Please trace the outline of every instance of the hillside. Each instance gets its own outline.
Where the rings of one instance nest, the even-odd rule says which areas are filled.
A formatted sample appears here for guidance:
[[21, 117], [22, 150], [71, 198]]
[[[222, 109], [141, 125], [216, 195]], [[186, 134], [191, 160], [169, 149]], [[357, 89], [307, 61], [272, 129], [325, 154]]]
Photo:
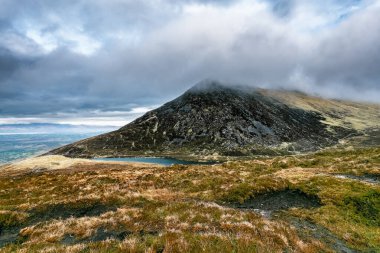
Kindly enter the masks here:
[[179, 165], [167, 167], [151, 165], [109, 162], [67, 158], [62, 156], [43, 156], [0, 167], [0, 252], [171, 252], [305, 252], [380, 252], [380, 148], [369, 148], [350, 151], [333, 150], [307, 155], [273, 157], [211, 165]]
[[181, 96], [146, 114], [116, 131], [84, 140], [53, 150], [48, 154], [60, 154], [70, 157], [131, 156], [137, 155], [178, 156], [236, 156], [258, 154], [280, 154], [296, 152], [312, 151], [339, 144], [367, 145], [380, 143], [377, 132], [380, 127], [380, 106], [350, 102], [324, 99], [310, 96], [297, 92], [257, 89], [243, 86], [231, 86], [212, 81], [203, 81], [191, 88]]

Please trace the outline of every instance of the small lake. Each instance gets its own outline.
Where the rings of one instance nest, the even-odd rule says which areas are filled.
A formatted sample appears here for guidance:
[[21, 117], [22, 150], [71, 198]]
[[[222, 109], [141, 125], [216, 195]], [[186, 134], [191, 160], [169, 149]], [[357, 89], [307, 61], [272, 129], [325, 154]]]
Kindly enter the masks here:
[[127, 157], [123, 158], [94, 158], [94, 160], [101, 161], [108, 161], [129, 162], [135, 162], [146, 163], [157, 164], [165, 166], [169, 166], [178, 164], [179, 165], [210, 165], [218, 163], [216, 162], [203, 162], [189, 161], [181, 160], [173, 158], [169, 158], [151, 157]]

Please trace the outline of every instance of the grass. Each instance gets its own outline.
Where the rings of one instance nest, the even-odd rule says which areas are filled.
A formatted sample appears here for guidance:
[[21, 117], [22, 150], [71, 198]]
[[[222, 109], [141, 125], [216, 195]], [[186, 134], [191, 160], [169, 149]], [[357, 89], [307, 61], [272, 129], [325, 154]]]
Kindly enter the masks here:
[[[5, 234], [16, 233], [14, 239], [2, 244], [1, 252], [330, 252], [339, 251], [335, 244], [316, 236], [304, 237], [305, 229], [291, 222], [296, 218], [318, 227], [321, 234], [327, 231], [348, 247], [359, 251], [380, 252], [380, 185], [353, 179], [337, 178], [336, 174], [361, 176], [368, 175], [380, 175], [380, 148], [355, 150], [330, 150], [309, 155], [272, 157], [253, 160], [228, 162], [216, 165], [189, 166], [179, 165], [168, 167], [131, 166], [127, 164], [93, 163], [73, 163], [65, 168], [34, 173], [27, 169], [9, 173], [3, 168], [0, 178], [0, 244]], [[266, 192], [280, 191], [286, 189], [293, 189], [319, 198], [322, 206], [318, 208], [294, 208], [281, 211], [269, 219], [253, 211], [233, 208], [233, 203], [242, 203]]]

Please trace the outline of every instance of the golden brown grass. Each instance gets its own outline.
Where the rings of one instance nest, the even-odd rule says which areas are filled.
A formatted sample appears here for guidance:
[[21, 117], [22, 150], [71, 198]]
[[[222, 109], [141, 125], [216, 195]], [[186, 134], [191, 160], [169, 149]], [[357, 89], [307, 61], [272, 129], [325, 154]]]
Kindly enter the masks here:
[[[18, 240], [2, 248], [2, 252], [189, 252], [325, 252], [335, 251], [334, 246], [317, 237], [304, 238], [304, 231], [290, 222], [288, 217], [296, 217], [325, 228], [350, 247], [362, 250], [375, 251], [380, 249], [380, 226], [372, 215], [377, 215], [380, 209], [377, 197], [380, 192], [380, 185], [342, 178], [335, 178], [334, 174], [369, 175], [380, 175], [380, 148], [353, 151], [328, 151], [306, 156], [293, 156], [244, 161], [237, 161], [207, 166], [185, 166], [179, 165], [167, 167], [84, 161], [77, 162], [64, 158], [58, 162], [69, 166], [52, 169], [45, 163], [47, 170], [34, 170], [38, 163], [33, 162], [34, 165], [2, 170], [0, 177], [0, 224], [3, 229], [19, 229]], [[233, 203], [239, 203], [264, 192], [288, 189], [297, 189], [320, 198], [323, 207], [309, 209], [293, 208], [269, 219], [253, 211], [233, 208]], [[370, 209], [360, 208], [365, 204]]]
[[298, 92], [269, 90], [262, 90], [263, 93], [293, 107], [320, 113], [325, 119], [326, 124], [334, 126], [349, 127], [358, 130], [362, 130], [375, 127], [380, 128], [380, 104], [360, 103], [338, 100], [327, 100], [320, 97], [314, 97], [304, 94]]

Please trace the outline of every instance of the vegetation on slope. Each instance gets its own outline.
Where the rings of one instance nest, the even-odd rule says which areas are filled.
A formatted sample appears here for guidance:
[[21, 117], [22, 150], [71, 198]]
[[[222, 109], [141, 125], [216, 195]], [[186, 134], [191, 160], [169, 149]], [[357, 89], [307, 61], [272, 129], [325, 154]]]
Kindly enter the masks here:
[[[67, 168], [39, 170], [24, 167], [18, 171], [2, 168], [0, 173], [0, 236], [1, 252], [208, 252], [312, 252], [357, 251], [380, 252], [380, 148], [365, 149], [346, 151], [331, 150], [303, 156], [285, 156], [252, 160], [227, 162], [223, 164], [202, 166], [188, 166], [180, 165], [168, 167], [131, 166], [127, 164], [93, 162], [71, 163]], [[286, 204], [289, 193], [315, 200], [315, 205], [293, 206], [280, 205], [276, 210], [253, 210], [248, 203], [254, 203], [264, 194], [270, 194]]]

